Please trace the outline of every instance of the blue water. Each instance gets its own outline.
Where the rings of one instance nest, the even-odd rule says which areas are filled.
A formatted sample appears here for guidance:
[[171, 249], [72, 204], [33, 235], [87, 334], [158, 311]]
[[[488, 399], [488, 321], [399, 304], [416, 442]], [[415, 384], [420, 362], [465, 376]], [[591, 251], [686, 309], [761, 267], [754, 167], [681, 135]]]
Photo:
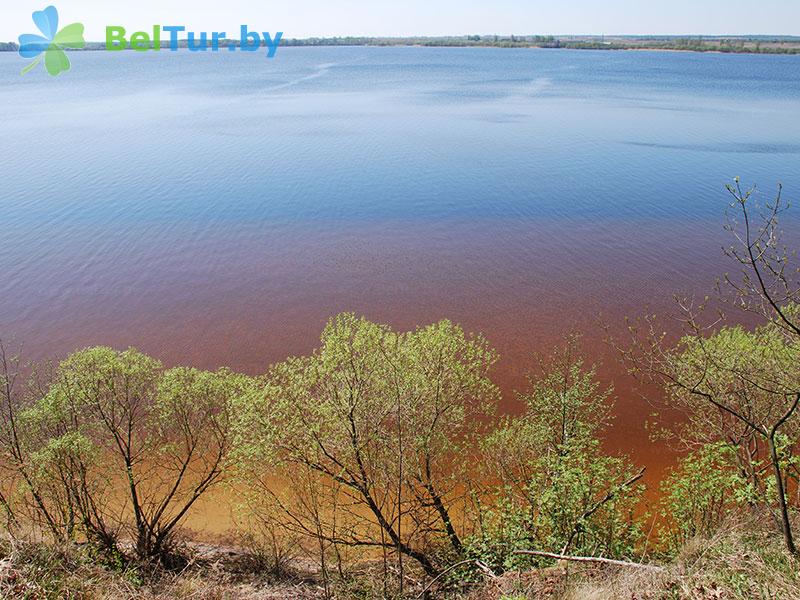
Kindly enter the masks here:
[[78, 218], [111, 225], [129, 221], [320, 219], [369, 220], [399, 218], [580, 219], [705, 218], [720, 214], [715, 193], [735, 174], [768, 187], [780, 180], [790, 189], [800, 184], [800, 57], [634, 52], [395, 48], [282, 48], [275, 60], [245, 55], [172, 53], [72, 54], [73, 70], [56, 80], [39, 71], [20, 78], [21, 61], [15, 54], [0, 55], [0, 133], [7, 146], [0, 159], [3, 202], [7, 219], [41, 225], [43, 219], [61, 227]]
[[351, 309], [404, 327], [446, 316], [486, 333], [501, 350], [507, 381], [520, 381], [520, 357], [572, 325], [591, 327], [590, 319], [601, 313], [628, 314], [647, 304], [663, 305], [673, 290], [707, 291], [725, 267], [720, 252], [726, 195], [723, 185], [737, 175], [770, 195], [781, 181], [788, 197], [800, 197], [800, 57], [641, 52], [402, 48], [281, 48], [273, 61], [259, 55], [170, 53], [73, 53], [73, 70], [53, 80], [40, 68], [21, 78], [22, 59], [11, 53], [0, 54], [0, 258], [0, 334], [19, 336], [36, 356], [62, 353], [89, 343], [136, 344], [170, 361], [231, 365], [253, 371], [290, 353], [309, 351], [327, 315]]

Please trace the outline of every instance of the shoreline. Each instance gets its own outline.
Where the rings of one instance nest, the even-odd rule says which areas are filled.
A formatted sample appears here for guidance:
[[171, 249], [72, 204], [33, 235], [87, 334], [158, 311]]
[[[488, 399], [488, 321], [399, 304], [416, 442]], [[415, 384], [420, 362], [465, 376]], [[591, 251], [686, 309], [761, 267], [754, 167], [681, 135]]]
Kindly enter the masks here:
[[[519, 46], [515, 47], [493, 46], [426, 45], [422, 44], [394, 44], [390, 45], [362, 44], [344, 45], [346, 44], [310, 45], [292, 45], [281, 48], [332, 48], [339, 47], [362, 48], [420, 48], [443, 49], [472, 49], [527, 50], [560, 51], [568, 50], [579, 51], [620, 52], [646, 52], [696, 54], [741, 55], [766, 56], [800, 56], [800, 48], [789, 51], [727, 51], [716, 49], [701, 50], [697, 49], [664, 48], [650, 47], [608, 48], [589, 48], [567, 47], [552, 48], [537, 46]], [[83, 50], [66, 49], [67, 53], [96, 52], [109, 52], [103, 48], [88, 48]], [[6, 49], [0, 49], [0, 55], [16, 53], [18, 50]], [[181, 46], [179, 50], [185, 50], [186, 46]], [[124, 51], [133, 52], [129, 48]]]
[[[284, 39], [278, 48], [319, 47], [374, 47], [378, 48], [399, 47], [430, 48], [485, 48], [508, 49], [565, 50], [659, 52], [730, 54], [775, 55], [800, 55], [800, 39], [771, 39], [767, 41], [754, 38], [716, 39], [712, 42], [701, 41], [692, 43], [688, 40], [675, 43], [668, 40], [652, 43], [620, 40], [606, 41], [591, 38], [567, 39], [558, 38], [542, 40], [534, 39], [517, 39], [511, 38], [484, 41], [464, 38], [374, 38], [368, 37]], [[87, 42], [86, 48], [66, 50], [70, 52], [108, 51], [104, 42]], [[0, 42], [0, 53], [18, 52], [18, 45], [14, 42]], [[220, 45], [240, 44], [238, 40], [222, 39]], [[187, 49], [187, 40], [180, 40], [179, 49]], [[162, 42], [161, 49], [169, 49], [168, 45]], [[764, 47], [762, 43], [772, 44]]]

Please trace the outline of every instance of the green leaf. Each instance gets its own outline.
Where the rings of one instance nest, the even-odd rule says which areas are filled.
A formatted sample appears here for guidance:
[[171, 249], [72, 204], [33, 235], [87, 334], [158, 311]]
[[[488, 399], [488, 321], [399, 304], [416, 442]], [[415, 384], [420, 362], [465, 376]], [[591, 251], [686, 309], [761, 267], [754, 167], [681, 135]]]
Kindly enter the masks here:
[[63, 28], [58, 32], [53, 40], [53, 43], [62, 47], [76, 49], [82, 49], [85, 45], [85, 41], [83, 37], [84, 31], [84, 26], [80, 23], [73, 23]]
[[45, 53], [45, 65], [48, 72], [51, 76], [56, 76], [65, 71], [70, 70], [70, 62], [64, 51], [52, 44]]

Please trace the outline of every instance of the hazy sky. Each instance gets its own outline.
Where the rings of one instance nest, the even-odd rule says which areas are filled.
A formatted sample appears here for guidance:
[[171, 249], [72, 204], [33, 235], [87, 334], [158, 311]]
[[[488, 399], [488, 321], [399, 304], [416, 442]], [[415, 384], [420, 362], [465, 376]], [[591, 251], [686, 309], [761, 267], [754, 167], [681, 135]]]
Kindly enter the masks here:
[[[243, 22], [254, 28], [272, 32], [281, 30], [289, 37], [356, 35], [541, 34], [589, 33], [594, 34], [800, 34], [800, 0], [417, 0], [390, 1], [384, 0], [201, 0], [51, 0], [59, 10], [62, 24], [78, 21], [85, 23], [87, 40], [103, 40], [106, 25], [121, 25], [130, 30], [147, 29], [154, 25], [184, 25], [195, 31], [224, 31], [231, 36]], [[45, 7], [50, 2], [31, 2], [27, 0], [2, 0], [0, 11], [0, 40], [15, 40], [20, 34], [35, 32], [30, 13]]]

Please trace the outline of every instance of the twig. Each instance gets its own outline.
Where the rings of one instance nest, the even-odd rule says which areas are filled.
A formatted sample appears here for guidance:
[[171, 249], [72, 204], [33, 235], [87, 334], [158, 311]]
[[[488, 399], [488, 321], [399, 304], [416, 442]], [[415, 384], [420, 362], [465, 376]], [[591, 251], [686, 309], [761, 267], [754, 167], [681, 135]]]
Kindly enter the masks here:
[[516, 550], [512, 554], [530, 555], [575, 562], [598, 563], [637, 568], [659, 571], [664, 571], [663, 567], [655, 565], [631, 562], [598, 557], [590, 557], [574, 556], [547, 552], [530, 550]]

